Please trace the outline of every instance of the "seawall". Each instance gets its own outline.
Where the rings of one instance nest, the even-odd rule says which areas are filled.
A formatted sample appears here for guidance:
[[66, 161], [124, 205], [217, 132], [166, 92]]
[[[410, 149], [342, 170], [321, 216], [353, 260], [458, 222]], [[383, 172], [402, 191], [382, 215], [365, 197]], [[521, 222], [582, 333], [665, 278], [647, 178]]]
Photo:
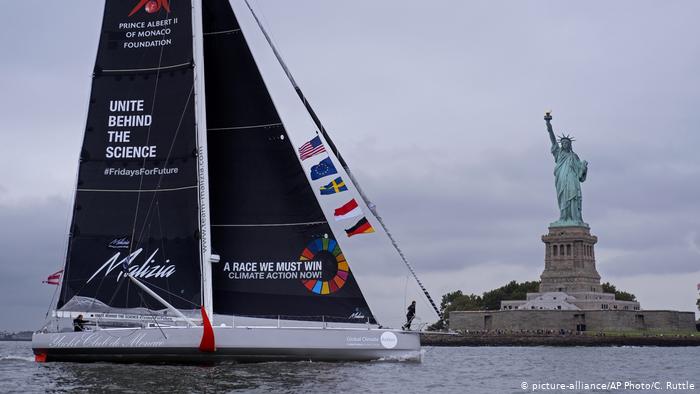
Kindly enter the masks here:
[[421, 333], [421, 346], [657, 346], [668, 347], [691, 346], [700, 346], [700, 333], [691, 335], [640, 336], [608, 335], [604, 336], [584, 335], [512, 335], [470, 334], [466, 335], [458, 334], [453, 335], [440, 333], [435, 334], [427, 333]]

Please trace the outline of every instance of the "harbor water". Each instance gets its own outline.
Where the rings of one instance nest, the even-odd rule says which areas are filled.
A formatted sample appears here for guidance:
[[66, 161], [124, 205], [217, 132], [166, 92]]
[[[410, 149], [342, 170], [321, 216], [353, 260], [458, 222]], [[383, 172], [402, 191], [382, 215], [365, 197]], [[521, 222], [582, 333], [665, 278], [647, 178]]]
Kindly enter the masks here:
[[144, 392], [189, 393], [210, 392], [291, 393], [499, 393], [558, 392], [576, 393], [601, 392], [619, 393], [628, 392], [700, 392], [700, 347], [667, 348], [663, 347], [424, 347], [421, 364], [391, 361], [330, 363], [324, 362], [274, 362], [247, 364], [224, 363], [206, 366], [91, 363], [34, 363], [29, 342], [0, 342], [0, 392], [24, 393], [101, 392], [139, 393]]

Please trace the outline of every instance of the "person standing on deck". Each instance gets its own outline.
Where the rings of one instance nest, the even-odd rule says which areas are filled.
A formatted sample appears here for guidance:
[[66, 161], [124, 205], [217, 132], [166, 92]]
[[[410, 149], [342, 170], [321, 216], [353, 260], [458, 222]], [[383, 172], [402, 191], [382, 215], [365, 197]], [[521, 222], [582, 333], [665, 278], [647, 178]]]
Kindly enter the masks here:
[[405, 330], [410, 330], [411, 328], [411, 324], [415, 316], [416, 305], [416, 301], [412, 301], [412, 302], [407, 309], [406, 319], [406, 323], [402, 328]]

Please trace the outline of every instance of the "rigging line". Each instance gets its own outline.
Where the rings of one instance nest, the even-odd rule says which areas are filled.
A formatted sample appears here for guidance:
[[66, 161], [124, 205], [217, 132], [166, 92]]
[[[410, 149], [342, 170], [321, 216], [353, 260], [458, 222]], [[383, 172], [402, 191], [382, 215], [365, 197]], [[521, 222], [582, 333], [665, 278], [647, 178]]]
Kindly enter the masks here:
[[[161, 247], [162, 253], [163, 251], [163, 256], [168, 256], [165, 244], [165, 239], [162, 227], [162, 221], [160, 209], [159, 201], [155, 201], [157, 217], [158, 224], [160, 235]], [[169, 280], [166, 276], [165, 281], [166, 285], [169, 290]]]
[[[59, 288], [59, 286], [56, 286], [56, 288], [54, 290], [50, 303], [45, 316], [45, 319], [47, 319], [49, 314], [50, 313], [54, 303], [55, 298]], [[63, 276], [63, 273], [62, 274]]]
[[[145, 234], [152, 234], [151, 230], [152, 228], [151, 211], [150, 207], [144, 219], [144, 225], [141, 227], [138, 238], [137, 243], [140, 246]], [[148, 244], [146, 248], [147, 252], [152, 252]], [[145, 261], [144, 265], [149, 262]], [[156, 253], [157, 251], [159, 249], [156, 249]]]
[[[77, 190], [79, 179], [82, 158], [80, 153], [78, 166], [75, 167], [74, 182], [75, 187], [71, 191], [71, 200], [70, 210], [67, 212], [66, 231], [67, 236], [63, 251], [63, 274], [61, 277], [59, 288], [60, 288], [59, 296], [54, 307], [56, 310], [64, 292], [64, 278], [66, 278], [69, 272], [70, 264], [69, 266], [71, 248], [73, 244], [73, 240], [72, 227], [76, 212], [77, 198]], [[90, 111], [90, 99], [87, 99], [85, 106], [85, 126], [87, 129], [88, 115]], [[86, 136], [83, 132], [81, 147], [85, 142]], [[94, 69], [91, 82], [94, 83], [95, 77]]]
[[347, 169], [347, 165], [340, 153], [338, 149], [330, 138], [325, 128], [308, 101], [288, 68], [281, 55], [267, 31], [248, 1], [249, 0], [244, 0], [251, 13], [272, 50], [279, 63], [295, 90], [309, 114], [328, 144], [330, 149], [338, 159], [343, 167]]
[[440, 311], [427, 290], [419, 279], [413, 268], [398, 245], [392, 234], [391, 234], [376, 210], [376, 206], [369, 200], [363, 192], [360, 186], [336, 147], [317, 116], [308, 102], [301, 89], [297, 84], [277, 49], [248, 0], [244, 0], [247, 6], [272, 50], [274, 54], [307, 110], [328, 144], [331, 150], [336, 156], [347, 173], [352, 182], [356, 187], [362, 199], [377, 219], [408, 269], [422, 290], [425, 296], [439, 317], [442, 317]]
[[[181, 112], [179, 121], [176, 129], [163, 165], [165, 169], [165, 167], [172, 154], [175, 142], [179, 134], [185, 114], [193, 93], [194, 89], [194, 82], [189, 93], [182, 112]], [[147, 219], [150, 215], [157, 193], [154, 193], [146, 213], [146, 218], [142, 227], [137, 244], [140, 245], [141, 241], [143, 238], [143, 231], [145, 228]], [[161, 183], [165, 173], [160, 173], [156, 187], [160, 190], [165, 190], [160, 188]], [[199, 188], [199, 185], [193, 185], [186, 188]], [[133, 237], [132, 240], [133, 243]]]
[[[160, 70], [161, 64], [162, 66], [163, 47], [160, 48], [158, 66], [153, 96], [153, 102], [150, 113], [152, 116], [155, 106], [155, 99], [157, 92], [159, 82]], [[133, 250], [133, 237], [136, 225], [136, 221], [138, 216], [138, 208], [141, 194], [139, 192], [137, 199], [137, 204], [135, 209], [131, 240], [129, 248], [129, 254], [126, 256], [130, 256]], [[102, 285], [106, 277], [106, 275], [100, 279], [95, 295], [99, 294]], [[76, 294], [78, 296], [87, 284], [88, 283], [83, 283], [80, 289]], [[68, 244], [66, 255], [68, 255], [68, 250], [73, 243], [72, 236]], [[151, 126], [148, 126], [147, 143], [150, 139]], [[90, 304], [89, 308], [92, 308], [97, 298], [94, 296]], [[140, 179], [139, 190], [142, 187], [144, 175], [142, 174]], [[64, 269], [64, 276], [67, 272], [68, 264], [67, 265], [68, 257]], [[76, 172], [76, 185], [79, 174], [80, 168], [78, 168]], [[127, 284], [127, 305], [128, 303], [128, 296], [129, 284]], [[145, 157], [141, 165], [145, 166], [146, 159]], [[74, 204], [77, 192], [77, 187], [74, 196]], [[144, 54], [142, 58], [146, 55]], [[61, 282], [63, 285], [63, 280]]]
[[139, 291], [139, 295], [144, 305], [145, 304], [146, 305], [146, 309], [149, 314], [153, 319], [154, 322], [160, 331], [163, 336], [166, 340], [168, 339], [164, 332], [157, 321], [150, 308], [143, 297], [143, 296]]
[[406, 307], [407, 303], [407, 291], [409, 276], [408, 272], [406, 275], [405, 281], [404, 292], [404, 299], [403, 306], [401, 307]]
[[[360, 193], [365, 202], [379, 222], [396, 250], [399, 254], [406, 266], [412, 275], [437, 314], [439, 318], [443, 318], [441, 312], [425, 287], [418, 277], [412, 266], [398, 245], [392, 234], [389, 231], [387, 227], [384, 223], [381, 217], [377, 212], [375, 206]], [[359, 191], [359, 186], [348, 171], [349, 176]]]
[[163, 291], [174, 297], [178, 298], [196, 307], [199, 307], [200, 305], [193, 302], [187, 299], [167, 290], [160, 287], [154, 284], [149, 282], [149, 286], [150, 286]]
[[[117, 286], [112, 295], [109, 301], [108, 305], [112, 305], [112, 303], [116, 297], [116, 296], [124, 282], [125, 281], [118, 281], [118, 282]], [[128, 296], [128, 287], [127, 289], [127, 298]], [[128, 306], [128, 301], [127, 304]]]
[[276, 123], [273, 123], [256, 125], [244, 126], [223, 127], [217, 128], [208, 128], [207, 131], [223, 131], [234, 130], [253, 129], [257, 128], [270, 127], [280, 126], [284, 125], [280, 122]]
[[[160, 69], [162, 62], [164, 47], [161, 47], [159, 52], [158, 69], [156, 73], [155, 84], [152, 97], [152, 103], [151, 107], [150, 114], [152, 117], [155, 109], [156, 100], [161, 70]], [[129, 245], [129, 256], [131, 255], [134, 245], [134, 239], [138, 216], [138, 210], [140, 205], [141, 193], [137, 193], [137, 198], [132, 227], [132, 232]], [[150, 141], [150, 136], [152, 127], [152, 123], [148, 126], [145, 146], [148, 145]], [[139, 182], [139, 189], [142, 189], [145, 174], [141, 174]], [[145, 167], [146, 159], [144, 156], [142, 163], [142, 167]], [[127, 265], [132, 261], [128, 260]]]
[[233, 29], [229, 30], [226, 30], [213, 32], [209, 32], [203, 33], [204, 36], [213, 35], [218, 35], [230, 33], [237, 32], [241, 31], [241, 29]]
[[292, 223], [266, 224], [212, 224], [211, 227], [261, 227], [294, 226], [308, 225], [325, 224], [329, 222], [325, 221], [304, 222]]
[[[61, 296], [60, 294], [63, 288], [64, 279], [67, 273], [67, 267], [69, 246], [71, 245], [71, 236], [72, 212], [73, 208], [71, 205], [71, 209], [67, 210], [64, 225], [65, 233], [67, 236], [64, 241], [62, 250], [61, 251], [60, 259], [62, 259], [63, 270], [59, 279], [59, 284], [56, 290], [60, 290], [55, 305], [54, 302], [54, 296], [49, 305], [49, 310], [52, 308], [56, 309]], [[73, 193], [73, 201], [75, 204], [75, 200], [78, 191], [74, 189]], [[76, 180], [75, 184], [77, 189], [78, 170], [76, 173]]]

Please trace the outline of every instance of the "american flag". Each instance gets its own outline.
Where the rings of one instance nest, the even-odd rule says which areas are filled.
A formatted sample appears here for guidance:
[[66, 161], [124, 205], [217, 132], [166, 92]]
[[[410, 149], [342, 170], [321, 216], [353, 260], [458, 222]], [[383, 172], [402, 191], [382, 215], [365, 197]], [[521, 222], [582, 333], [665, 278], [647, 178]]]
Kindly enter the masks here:
[[303, 145], [299, 148], [300, 160], [304, 160], [315, 155], [326, 151], [321, 141], [319, 136], [315, 137]]
[[46, 284], [55, 285], [59, 285], [59, 283], [63, 270], [61, 270], [52, 274], [47, 277], [47, 280], [41, 282]]

